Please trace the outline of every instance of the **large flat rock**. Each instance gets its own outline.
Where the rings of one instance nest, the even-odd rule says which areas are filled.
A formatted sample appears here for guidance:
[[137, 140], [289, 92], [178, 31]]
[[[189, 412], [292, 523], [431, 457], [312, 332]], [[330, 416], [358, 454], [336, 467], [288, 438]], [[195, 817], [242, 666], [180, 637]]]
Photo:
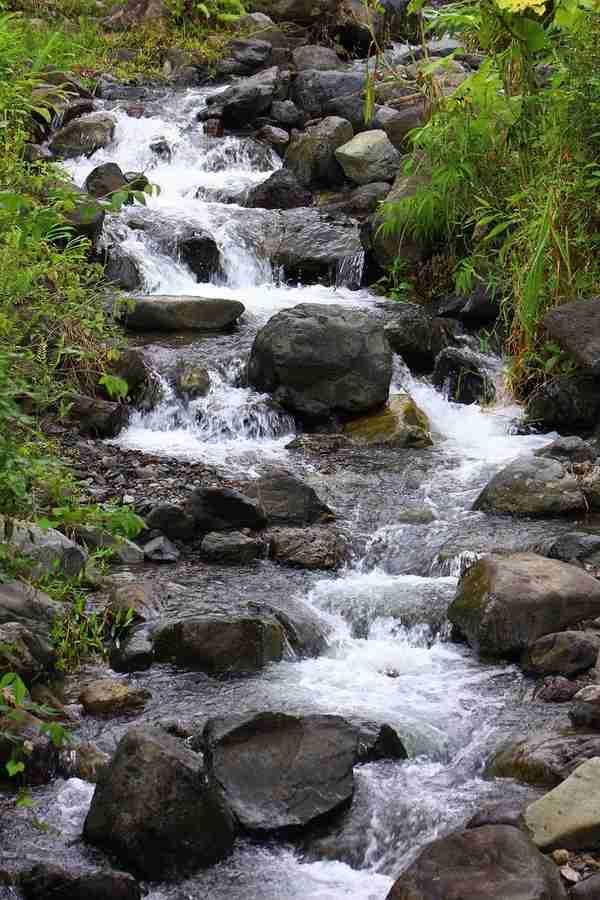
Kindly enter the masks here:
[[127, 329], [135, 331], [185, 331], [189, 330], [218, 331], [231, 327], [243, 313], [245, 308], [239, 301], [223, 298], [206, 298], [191, 296], [158, 295], [133, 298], [133, 308], [127, 312], [125, 322]]

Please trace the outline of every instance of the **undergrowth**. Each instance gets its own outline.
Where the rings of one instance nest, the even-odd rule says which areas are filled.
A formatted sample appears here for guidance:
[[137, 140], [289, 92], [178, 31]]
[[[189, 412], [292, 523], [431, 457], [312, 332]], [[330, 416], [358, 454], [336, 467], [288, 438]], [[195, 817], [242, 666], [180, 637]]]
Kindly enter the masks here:
[[423, 181], [414, 194], [398, 202], [384, 204], [385, 229], [420, 242], [431, 253], [441, 252], [455, 258], [454, 289], [463, 294], [482, 284], [500, 299], [502, 324], [511, 361], [511, 388], [522, 398], [549, 376], [573, 371], [572, 362], [544, 337], [541, 323], [546, 310], [568, 300], [596, 296], [600, 282], [600, 132], [599, 125], [600, 99], [600, 15], [589, 11], [567, 30], [524, 19], [537, 29], [531, 42], [517, 41], [496, 27], [495, 32], [481, 15], [484, 2], [455, 4], [441, 12], [443, 28], [457, 22], [484, 37], [488, 59], [447, 98], [436, 97], [432, 119], [412, 134], [413, 152], [406, 163], [406, 174], [418, 174]]

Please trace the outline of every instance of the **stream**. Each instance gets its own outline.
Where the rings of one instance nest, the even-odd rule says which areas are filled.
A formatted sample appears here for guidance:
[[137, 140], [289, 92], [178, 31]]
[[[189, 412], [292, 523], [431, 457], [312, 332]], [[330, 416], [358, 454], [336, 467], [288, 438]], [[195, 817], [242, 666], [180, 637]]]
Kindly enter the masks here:
[[[350, 290], [339, 276], [337, 286], [288, 285], [261, 252], [256, 237], [262, 212], [219, 201], [267, 178], [282, 163], [273, 152], [245, 137], [206, 138], [195, 118], [213, 88], [164, 95], [146, 117], [132, 118], [116, 103], [105, 103], [117, 121], [115, 143], [91, 157], [70, 161], [67, 167], [78, 184], [101, 162], [116, 162], [124, 172], [143, 171], [161, 190], [143, 206], [127, 207], [107, 220], [104, 240], [117, 244], [140, 266], [146, 293], [238, 298], [247, 308], [235, 332], [224, 335], [151, 335], [136, 339], [164, 384], [163, 400], [151, 413], [137, 413], [117, 441], [122, 447], [207, 462], [233, 478], [252, 478], [274, 467], [288, 469], [312, 485], [333, 511], [351, 546], [351, 561], [336, 575], [281, 568], [268, 559], [245, 567], [185, 564], [161, 568], [157, 576], [175, 585], [174, 608], [192, 610], [200, 602], [223, 604], [242, 598], [309, 609], [320, 618], [328, 649], [318, 658], [284, 660], [251, 677], [222, 681], [162, 664], [127, 677], [150, 690], [153, 698], [142, 713], [103, 721], [84, 717], [75, 734], [109, 751], [134, 724], [179, 719], [199, 725], [210, 716], [255, 709], [336, 713], [355, 723], [387, 723], [396, 729], [407, 746], [409, 760], [363, 764], [355, 769], [356, 791], [352, 807], [325, 830], [295, 843], [238, 839], [233, 857], [176, 885], [151, 885], [149, 900], [318, 900], [383, 900], [395, 879], [426, 843], [461, 826], [486, 802], [531, 796], [534, 790], [506, 781], [485, 781], [483, 765], [502, 739], [521, 730], [530, 685], [515, 666], [481, 664], [467, 647], [449, 642], [445, 613], [463, 568], [479, 552], [495, 548], [520, 549], [547, 535], [547, 523], [506, 521], [470, 511], [483, 484], [506, 462], [549, 441], [551, 436], [524, 436], [513, 433], [518, 407], [458, 406], [398, 364], [393, 389], [405, 388], [430, 418], [435, 444], [428, 450], [351, 449], [327, 462], [285, 448], [294, 435], [294, 421], [244, 384], [244, 367], [256, 332], [276, 311], [302, 302], [352, 304], [382, 315], [387, 305], [366, 290]], [[79, 839], [94, 786], [73, 777], [35, 790], [36, 814], [47, 830], [32, 830], [26, 811], [19, 811], [0, 839], [2, 854], [88, 863], [104, 857]], [[199, 283], [183, 262], [165, 253], [154, 239], [156, 228], [179, 228], [182, 222], [212, 232], [220, 249], [223, 270], [209, 283]], [[185, 405], [170, 389], [167, 374], [181, 357], [207, 366], [212, 377], [209, 396]], [[170, 144], [170, 159], [160, 158], [149, 147], [160, 139]]]

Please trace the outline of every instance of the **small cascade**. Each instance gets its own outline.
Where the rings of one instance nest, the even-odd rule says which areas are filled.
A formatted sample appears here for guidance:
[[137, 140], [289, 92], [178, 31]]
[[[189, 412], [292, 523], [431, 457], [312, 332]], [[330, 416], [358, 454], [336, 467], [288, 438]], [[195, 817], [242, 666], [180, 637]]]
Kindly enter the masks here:
[[337, 266], [335, 277], [335, 283], [336, 287], [344, 287], [353, 290], [357, 290], [362, 286], [365, 263], [365, 251], [361, 252], [345, 257], [341, 260]]

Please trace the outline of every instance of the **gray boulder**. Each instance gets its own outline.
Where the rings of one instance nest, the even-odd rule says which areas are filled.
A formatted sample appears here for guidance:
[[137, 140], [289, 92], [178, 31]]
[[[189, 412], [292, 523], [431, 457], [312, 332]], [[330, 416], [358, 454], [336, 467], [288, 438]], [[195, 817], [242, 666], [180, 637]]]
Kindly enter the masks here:
[[70, 158], [82, 155], [90, 156], [98, 150], [108, 146], [114, 138], [115, 126], [115, 121], [110, 115], [102, 114], [94, 114], [81, 118], [77, 118], [58, 130], [51, 139], [49, 145], [52, 152], [57, 156], [64, 158]]
[[509, 743], [495, 754], [485, 769], [485, 776], [491, 778], [510, 778], [534, 786], [553, 787], [559, 784], [565, 779], [585, 760], [597, 757], [600, 753], [600, 735], [592, 733], [575, 733], [566, 729], [562, 732], [548, 730], [537, 732]]
[[291, 98], [300, 109], [304, 111], [312, 118], [317, 118], [326, 114], [327, 103], [336, 97], [361, 91], [365, 83], [365, 76], [363, 72], [330, 70], [326, 71], [309, 69], [299, 73], [292, 87]]
[[600, 392], [597, 377], [589, 375], [564, 375], [551, 379], [535, 389], [528, 398], [526, 406], [526, 420], [545, 429], [576, 429], [591, 428], [595, 426], [600, 415]]
[[165, 536], [158, 536], [143, 545], [142, 549], [145, 560], [158, 563], [174, 563], [178, 561], [180, 557], [179, 549]]
[[426, 106], [423, 100], [419, 99], [410, 104], [404, 104], [398, 109], [382, 105], [376, 105], [373, 119], [369, 124], [370, 128], [384, 131], [392, 145], [399, 151], [405, 151], [409, 132], [425, 123], [426, 115]]
[[280, 564], [311, 570], [334, 570], [339, 568], [347, 557], [348, 548], [346, 543], [340, 535], [334, 529], [322, 527], [298, 528], [282, 527], [271, 530], [268, 534], [270, 557]]
[[563, 461], [567, 460], [572, 463], [580, 463], [595, 462], [598, 457], [598, 451], [596, 447], [579, 437], [575, 436], [568, 436], [566, 437], [559, 437], [535, 452], [534, 456], [546, 457]]
[[344, 171], [345, 175], [352, 181], [360, 185], [372, 182], [387, 181], [392, 182], [397, 174], [401, 158], [399, 153], [390, 141], [385, 131], [381, 130], [370, 130], [358, 134], [349, 141], [336, 149], [335, 156]]
[[313, 200], [312, 195], [298, 179], [294, 172], [284, 169], [279, 169], [263, 182], [249, 189], [244, 198], [244, 205], [248, 207], [268, 209], [288, 209], [311, 206]]
[[[53, 528], [42, 528], [35, 524], [7, 518], [0, 516], [0, 543], [9, 544], [11, 548], [32, 561], [33, 574], [50, 574], [57, 568], [62, 574], [73, 577], [78, 575], [84, 568], [88, 558], [87, 553], [77, 544]], [[30, 587], [31, 596], [35, 597], [36, 591]], [[8, 586], [0, 585], [0, 592]], [[46, 597], [41, 593], [39, 597]], [[23, 586], [25, 594], [27, 589]], [[21, 590], [14, 587], [17, 592]]]
[[600, 633], [577, 631], [565, 631], [557, 633], [548, 634], [538, 639], [526, 650], [521, 659], [521, 667], [526, 671], [536, 675], [544, 675], [559, 674], [568, 676], [578, 674], [592, 668], [596, 663], [600, 646]]
[[344, 67], [335, 50], [328, 47], [317, 45], [304, 45], [295, 49], [292, 54], [293, 63], [298, 71], [302, 71], [308, 69], [330, 71]]
[[248, 367], [248, 379], [257, 389], [271, 393], [276, 401], [299, 416], [311, 419], [324, 419], [334, 415], [358, 415], [383, 405], [387, 400], [391, 378], [392, 354], [380, 324], [364, 312], [336, 305], [329, 306], [302, 304], [274, 315], [258, 334], [253, 344]]
[[195, 536], [196, 530], [195, 524], [191, 516], [179, 504], [161, 503], [151, 509], [150, 513], [145, 518], [146, 524], [149, 529], [155, 529], [161, 532], [171, 540], [180, 540], [185, 541], [190, 540]]
[[158, 880], [180, 877], [200, 867], [212, 864], [230, 854], [234, 839], [233, 821], [214, 782], [203, 773], [201, 758], [162, 731], [136, 729], [129, 732], [121, 739], [109, 768], [97, 785], [84, 826], [84, 837], [90, 843], [114, 854], [121, 862], [147, 879]]
[[222, 786], [225, 799], [240, 824], [246, 829], [263, 833], [292, 828], [302, 828], [341, 809], [350, 802], [353, 792], [353, 768], [358, 748], [358, 733], [352, 726], [340, 717], [323, 715], [294, 716], [273, 712], [262, 712], [211, 720], [207, 723], [204, 733], [205, 754], [210, 775]]
[[215, 488], [198, 488], [193, 491], [189, 500], [189, 510], [198, 532], [229, 531], [245, 528], [257, 530], [263, 528], [267, 523], [267, 516], [259, 501], [255, 500], [233, 489], [213, 487]]
[[585, 498], [577, 480], [558, 460], [535, 457], [520, 457], [497, 473], [483, 490], [474, 504], [474, 509], [501, 515], [530, 516], [558, 516], [586, 509]]
[[400, 355], [411, 370], [418, 373], [427, 373], [433, 370], [437, 356], [445, 349], [453, 343], [453, 328], [442, 319], [434, 318], [419, 304], [404, 302], [397, 304], [394, 310], [393, 318], [385, 328], [385, 334], [394, 352]]
[[275, 100], [272, 104], [270, 112], [270, 117], [279, 125], [288, 129], [302, 126], [303, 114], [291, 100], [287, 100], [279, 101]]
[[104, 549], [108, 551], [111, 558], [114, 562], [125, 565], [140, 564], [144, 559], [144, 553], [136, 544], [122, 536], [116, 535], [94, 526], [77, 525], [74, 529], [74, 534], [78, 542], [89, 550]]
[[444, 390], [450, 400], [460, 403], [469, 404], [480, 402], [484, 404], [494, 402], [496, 391], [492, 374], [486, 370], [484, 361], [479, 355], [465, 348], [447, 347], [442, 349], [435, 361], [432, 383], [437, 387]]
[[542, 323], [548, 337], [557, 342], [562, 349], [570, 354], [581, 368], [594, 375], [600, 375], [600, 304], [599, 297], [562, 304], [550, 310], [544, 317]]
[[452, 834], [437, 840], [425, 847], [414, 863], [400, 876], [387, 896], [387, 900], [566, 900], [567, 894], [555, 864], [540, 853], [530, 839], [517, 828], [504, 825], [488, 825]]
[[160, 661], [169, 661], [214, 675], [255, 673], [270, 663], [281, 660], [284, 654], [285, 638], [283, 627], [272, 615], [235, 612], [229, 615], [207, 615], [164, 624], [157, 627], [153, 634], [155, 656]]
[[448, 611], [448, 618], [453, 625], [482, 656], [501, 657], [513, 657], [525, 650], [539, 638], [576, 624], [583, 619], [594, 618], [600, 614], [600, 582], [577, 567], [529, 553], [519, 553], [511, 555], [490, 555], [477, 561], [461, 578], [457, 590], [457, 594]]
[[272, 67], [248, 78], [244, 78], [228, 87], [225, 91], [207, 98], [207, 116], [216, 116], [221, 118], [226, 126], [237, 127], [246, 125], [268, 111], [274, 99], [287, 100], [287, 87], [290, 79], [277, 67]]
[[330, 508], [320, 500], [314, 489], [293, 475], [284, 472], [264, 475], [248, 485], [248, 493], [255, 498], [266, 514], [269, 524], [282, 525], [308, 525], [333, 519], [334, 515]]
[[127, 311], [125, 323], [127, 329], [135, 331], [183, 331], [187, 330], [218, 331], [232, 327], [244, 311], [244, 305], [238, 301], [225, 298], [208, 298], [179, 296], [154, 296], [133, 298], [133, 308]]
[[286, 210], [278, 214], [272, 231], [265, 235], [264, 245], [265, 253], [274, 265], [283, 268], [287, 278], [307, 283], [318, 281], [330, 284], [337, 284], [344, 261], [363, 253], [359, 230], [355, 222], [342, 216], [332, 217], [315, 208]]
[[203, 537], [201, 548], [201, 554], [211, 562], [229, 564], [248, 564], [263, 555], [264, 547], [263, 543], [240, 532], [230, 532], [226, 533], [212, 532]]
[[317, 124], [307, 128], [305, 132], [295, 134], [287, 150], [285, 159], [286, 165], [305, 186], [329, 186], [344, 182], [344, 173], [336, 157], [337, 149], [348, 142], [353, 137], [353, 128], [347, 120], [334, 116], [330, 116], [323, 119]]

